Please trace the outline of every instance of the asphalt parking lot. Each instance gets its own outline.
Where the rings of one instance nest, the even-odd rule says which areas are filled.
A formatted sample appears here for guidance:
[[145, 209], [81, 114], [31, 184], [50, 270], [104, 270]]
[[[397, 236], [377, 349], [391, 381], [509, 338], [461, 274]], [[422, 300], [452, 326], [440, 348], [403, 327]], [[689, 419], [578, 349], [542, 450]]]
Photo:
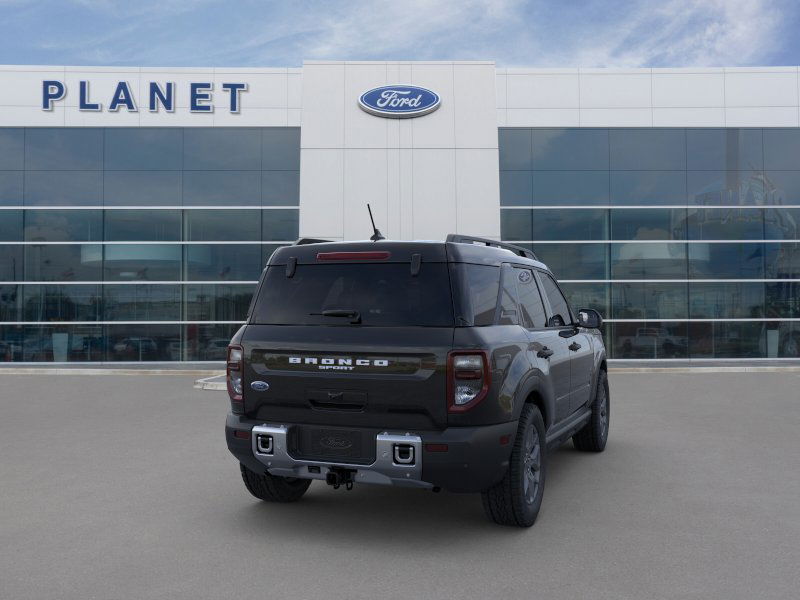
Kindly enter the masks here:
[[193, 389], [193, 375], [0, 375], [0, 597], [5, 599], [348, 598], [748, 598], [796, 598], [800, 566], [800, 373], [611, 374], [612, 412], [610, 440], [605, 454], [583, 455], [566, 446], [551, 456], [544, 503], [536, 526], [525, 530], [496, 527], [485, 519], [478, 496], [360, 486], [349, 492], [315, 483], [302, 501], [291, 506], [259, 503], [246, 492], [222, 436], [227, 395]]

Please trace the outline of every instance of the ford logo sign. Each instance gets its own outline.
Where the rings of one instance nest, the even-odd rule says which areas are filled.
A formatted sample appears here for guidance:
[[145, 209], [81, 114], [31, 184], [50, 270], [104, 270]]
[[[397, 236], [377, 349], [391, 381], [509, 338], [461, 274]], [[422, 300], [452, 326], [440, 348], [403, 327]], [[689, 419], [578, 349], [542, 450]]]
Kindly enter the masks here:
[[262, 381], [253, 381], [250, 385], [251, 389], [262, 392], [269, 390], [269, 383]]
[[360, 97], [358, 103], [364, 111], [377, 116], [393, 118], [407, 118], [421, 116], [432, 112], [440, 106], [440, 97], [435, 93], [425, 88], [408, 85], [390, 85], [375, 88], [363, 93]]
[[322, 437], [319, 441], [319, 445], [325, 448], [337, 450], [343, 450], [348, 449], [352, 447], [352, 442], [348, 439], [339, 437], [331, 436]]

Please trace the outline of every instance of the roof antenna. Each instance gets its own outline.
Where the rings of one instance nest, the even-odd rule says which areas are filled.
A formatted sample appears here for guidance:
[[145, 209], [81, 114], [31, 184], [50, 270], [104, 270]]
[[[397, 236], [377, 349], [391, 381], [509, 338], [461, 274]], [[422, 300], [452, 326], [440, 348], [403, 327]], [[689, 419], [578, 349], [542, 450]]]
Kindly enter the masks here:
[[372, 213], [371, 208], [369, 203], [367, 203], [369, 214], [374, 232], [372, 236], [369, 239], [375, 242], [386, 239], [375, 225], [374, 219]]

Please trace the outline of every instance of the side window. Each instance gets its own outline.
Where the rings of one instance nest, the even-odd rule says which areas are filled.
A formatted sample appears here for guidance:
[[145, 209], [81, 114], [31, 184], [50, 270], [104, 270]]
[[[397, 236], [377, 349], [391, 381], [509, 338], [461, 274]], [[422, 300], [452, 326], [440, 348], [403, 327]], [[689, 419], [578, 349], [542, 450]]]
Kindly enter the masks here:
[[544, 307], [538, 286], [531, 270], [516, 268], [518, 294], [521, 313], [521, 324], [528, 329], [545, 327], [546, 323], [546, 317]]
[[517, 325], [519, 322], [517, 311], [517, 292], [514, 280], [516, 276], [516, 269], [512, 268], [508, 266], [504, 266], [501, 270], [501, 287], [498, 302], [498, 306], [499, 312], [497, 322], [498, 325]]
[[544, 290], [552, 309], [552, 321], [551, 325], [556, 327], [566, 325], [572, 322], [568, 304], [552, 277], [548, 274], [542, 273], [541, 278], [543, 284]]

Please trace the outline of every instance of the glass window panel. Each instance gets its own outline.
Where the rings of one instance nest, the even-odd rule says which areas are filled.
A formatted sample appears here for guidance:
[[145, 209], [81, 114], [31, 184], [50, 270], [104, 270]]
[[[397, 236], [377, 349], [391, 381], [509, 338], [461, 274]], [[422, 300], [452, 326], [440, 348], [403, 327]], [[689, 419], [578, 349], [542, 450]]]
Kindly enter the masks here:
[[609, 292], [609, 284], [605, 283], [562, 283], [561, 288], [570, 304], [578, 310], [589, 308], [596, 310], [603, 316], [607, 318], [610, 317], [608, 296]]
[[515, 269], [517, 280], [517, 290], [521, 314], [521, 324], [527, 328], [541, 328], [546, 326], [546, 313], [541, 294], [536, 279], [531, 270], [527, 269]]
[[791, 240], [800, 239], [800, 209], [778, 208], [768, 208], [762, 209], [764, 222], [764, 239], [784, 239]]
[[609, 171], [535, 171], [533, 175], [533, 200], [536, 205], [606, 205], [610, 203], [609, 190]]
[[763, 168], [762, 144], [762, 133], [760, 129], [739, 129], [735, 128], [701, 129], [690, 129], [686, 129], [687, 147], [687, 169], [692, 170], [759, 170]]
[[612, 302], [612, 308], [611, 317], [617, 319], [684, 319], [688, 317], [687, 302], [687, 283], [637, 282], [629, 283], [614, 283], [611, 288]]
[[694, 240], [744, 240], [763, 239], [764, 233], [763, 211], [758, 208], [749, 208], [695, 209], [688, 209], [688, 238]]
[[610, 175], [611, 181], [611, 203], [617, 205], [654, 205], [684, 204], [686, 200], [686, 171], [612, 171]]
[[649, 128], [633, 129], [610, 129], [610, 164], [612, 170], [682, 170], [686, 168], [686, 158], [685, 131], [681, 129], [653, 129]]
[[95, 325], [70, 325], [65, 324], [56, 326], [46, 325], [28, 326], [24, 327], [24, 338], [22, 342], [23, 351], [22, 360], [32, 362], [98, 362], [104, 359], [103, 345], [104, 341], [102, 327]]
[[609, 249], [608, 244], [555, 244], [538, 243], [530, 245], [540, 260], [546, 264], [553, 273], [558, 277], [569, 279], [607, 279], [609, 275], [608, 253]]
[[135, 128], [111, 127], [105, 129], [104, 149], [105, 153], [105, 168], [111, 170], [180, 170], [182, 166], [182, 150], [183, 130], [179, 128], [160, 127], [156, 128], [150, 127]]
[[247, 315], [247, 311], [253, 294], [256, 288], [255, 284], [233, 285], [224, 285], [205, 284], [201, 285], [186, 285], [185, 320], [196, 321], [244, 321]]
[[184, 211], [185, 228], [184, 233], [184, 238], [189, 241], [261, 241], [261, 211], [257, 209], [235, 210], [197, 210], [193, 209]]
[[24, 240], [29, 241], [100, 241], [102, 237], [102, 211], [98, 210], [26, 210], [25, 215]]
[[763, 132], [764, 163], [765, 169], [800, 170], [800, 128], [765, 128]]
[[500, 195], [501, 205], [508, 206], [529, 206], [533, 204], [533, 191], [532, 172], [528, 171], [501, 171], [499, 175]]
[[33, 245], [24, 246], [25, 262], [25, 279], [32, 281], [102, 281], [102, 246], [97, 244]]
[[204, 205], [226, 206], [253, 205], [258, 207], [261, 203], [261, 171], [183, 171], [183, 204], [187, 206]]
[[106, 361], [171, 361], [180, 360], [181, 338], [181, 325], [148, 325], [135, 324], [133, 325], [111, 325], [106, 327]]
[[611, 238], [617, 240], [669, 240], [686, 238], [686, 209], [613, 209], [611, 213]]
[[0, 170], [15, 170], [24, 168], [24, 138], [25, 130], [22, 128], [0, 128]]
[[104, 205], [109, 206], [180, 206], [182, 202], [182, 171], [104, 171]]
[[265, 170], [300, 170], [300, 128], [279, 127], [281, 128], [262, 128], [262, 159], [261, 168]]
[[[0, 213], [0, 241], [22, 241], [23, 237], [23, 211], [19, 210], [2, 210]], [[0, 247], [0, 252], [2, 252], [2, 247]]]
[[0, 171], [0, 206], [22, 206], [24, 202], [23, 185], [24, 171]]
[[21, 326], [0, 326], [0, 362], [22, 361], [23, 356], [24, 328]]
[[517, 273], [515, 268], [505, 268], [501, 270], [501, 279], [500, 290], [498, 300], [500, 309], [497, 321], [497, 325], [521, 325], [518, 312], [518, 300], [516, 282]]
[[[16, 321], [21, 320], [23, 297], [23, 286], [7, 285], [0, 285], [0, 321]], [[5, 353], [8, 351], [8, 347], [3, 347], [3, 338], [0, 336], [0, 363], [4, 360]]]
[[260, 245], [255, 244], [207, 245], [200, 244], [185, 246], [186, 260], [185, 266], [186, 272], [186, 281], [213, 281], [220, 280], [253, 281], [258, 279], [262, 270]]
[[712, 283], [703, 283], [689, 282], [689, 316], [694, 319], [701, 318], [729, 319], [738, 318], [760, 318], [764, 316], [765, 289], [763, 283], [734, 283], [730, 282]]
[[689, 277], [699, 279], [759, 279], [764, 278], [764, 265], [765, 251], [764, 244], [758, 243], [695, 243], [688, 245]]
[[116, 244], [104, 246], [104, 272], [105, 280], [113, 281], [128, 280], [174, 281], [180, 281], [181, 259], [181, 246], [176, 244]]
[[143, 284], [134, 285], [104, 285], [104, 320], [113, 321], [141, 320], [148, 321], [163, 320], [168, 321], [181, 320], [181, 285]]
[[184, 332], [186, 351], [185, 360], [194, 361], [225, 361], [227, 357], [227, 345], [241, 325], [223, 324], [208, 325], [198, 324], [185, 326]]
[[203, 128], [187, 128], [183, 129], [184, 141], [184, 153], [183, 168], [190, 170], [261, 170], [261, 131], [256, 128], [215, 128], [205, 127]]
[[262, 211], [262, 240], [267, 241], [295, 241], [298, 237], [298, 225], [299, 211], [296, 209], [272, 209]]
[[687, 322], [671, 322], [650, 321], [633, 323], [612, 323], [611, 336], [612, 356], [616, 359], [671, 359], [688, 357], [688, 333]]
[[532, 133], [531, 129], [510, 129], [500, 128], [498, 134], [499, 160], [500, 170], [530, 170], [532, 166]]
[[800, 171], [773, 171], [765, 172], [765, 178], [764, 185], [767, 191], [765, 195], [766, 200], [763, 204], [787, 204], [796, 205], [800, 204]]
[[533, 134], [533, 170], [607, 170], [609, 166], [609, 132], [605, 129], [534, 129]]
[[105, 210], [105, 226], [104, 233], [106, 241], [177, 241], [181, 239], [181, 210], [149, 210]]
[[793, 318], [800, 318], [800, 282], [775, 282], [765, 284], [766, 316], [772, 318], [780, 317]]
[[687, 175], [688, 197], [690, 204], [706, 205], [758, 205], [780, 203], [781, 196], [780, 191], [775, 188], [774, 184], [765, 179], [763, 172], [759, 171], [688, 171]]
[[476, 326], [485, 326], [494, 324], [500, 281], [500, 269], [494, 266], [457, 263], [451, 265], [451, 278], [454, 284], [459, 286], [458, 300], [460, 305], [457, 309], [460, 322]]
[[539, 273], [543, 288], [542, 291], [549, 301], [550, 307], [550, 317], [548, 321], [548, 326], [561, 326], [570, 324], [573, 321], [569, 305], [554, 280], [550, 275], [543, 273]]
[[23, 287], [23, 315], [25, 321], [96, 321], [102, 319], [102, 300], [100, 286], [96, 285], [27, 285]]
[[613, 279], [683, 279], [687, 278], [686, 244], [680, 243], [616, 243], [611, 245], [611, 270]]
[[0, 281], [18, 281], [23, 280], [23, 246], [13, 246], [3, 245], [0, 254]]
[[785, 322], [778, 324], [767, 324], [766, 337], [767, 352], [769, 357], [792, 358], [800, 358], [800, 323], [796, 322]]
[[262, 206], [290, 206], [299, 204], [299, 182], [300, 176], [299, 171], [264, 171], [262, 174]]
[[516, 209], [512, 210], [501, 210], [501, 236], [503, 240], [510, 241], [525, 241], [533, 239], [532, 220], [533, 211], [522, 209]]
[[766, 323], [760, 322], [697, 322], [689, 324], [690, 344], [690, 357], [695, 358], [762, 358], [766, 356]]
[[608, 239], [608, 209], [585, 209], [571, 210], [545, 209], [532, 211], [532, 240], [554, 241], [561, 240], [601, 240]]
[[764, 245], [764, 249], [766, 260], [766, 278], [773, 279], [800, 279], [800, 244], [796, 243], [769, 243]]
[[29, 205], [72, 205], [77, 206], [88, 205], [93, 206], [102, 204], [102, 189], [103, 175], [102, 171], [25, 171], [24, 204]]
[[73, 170], [77, 171], [86, 170], [103, 170], [103, 129], [97, 128], [75, 127], [73, 128], [27, 128], [25, 143], [25, 169], [32, 170]]

